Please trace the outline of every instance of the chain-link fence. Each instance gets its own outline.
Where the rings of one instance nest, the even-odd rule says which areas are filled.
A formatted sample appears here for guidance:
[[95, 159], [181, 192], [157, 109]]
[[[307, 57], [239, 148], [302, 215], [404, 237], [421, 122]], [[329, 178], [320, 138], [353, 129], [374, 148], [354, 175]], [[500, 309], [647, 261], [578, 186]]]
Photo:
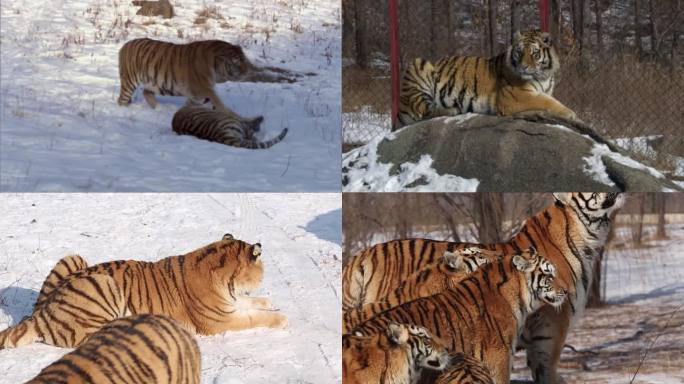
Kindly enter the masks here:
[[[561, 69], [554, 95], [603, 136], [626, 148], [633, 156], [666, 172], [676, 172], [676, 157], [684, 157], [684, 84], [684, 0], [615, 0], [569, 1], [547, 0], [549, 29], [561, 58]], [[489, 56], [489, 52], [502, 52], [510, 42], [513, 30], [540, 29], [540, 1], [449, 0], [435, 1], [399, 0], [398, 14], [400, 58], [401, 68], [413, 58], [420, 57], [433, 60], [450, 55], [466, 55]], [[388, 19], [388, 0], [343, 0], [344, 29], [343, 34], [343, 118], [345, 150], [372, 140], [390, 129], [391, 94]]]

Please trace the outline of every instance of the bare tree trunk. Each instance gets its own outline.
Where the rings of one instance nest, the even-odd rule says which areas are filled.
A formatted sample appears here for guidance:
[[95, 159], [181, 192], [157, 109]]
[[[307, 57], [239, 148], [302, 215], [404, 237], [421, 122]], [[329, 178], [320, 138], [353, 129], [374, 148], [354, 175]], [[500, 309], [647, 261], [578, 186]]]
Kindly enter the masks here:
[[435, 59], [437, 55], [436, 50], [438, 44], [442, 42], [442, 39], [440, 39], [437, 29], [440, 24], [438, 20], [438, 12], [436, 0], [430, 0], [430, 15], [431, 19], [430, 30], [430, 58], [431, 60]]
[[557, 46], [560, 46], [561, 40], [561, 11], [560, 4], [559, 0], [551, 0], [549, 12], [551, 13], [549, 19], [549, 30], [551, 34], [552, 39], [556, 42]]
[[646, 203], [645, 198], [646, 196], [643, 192], [637, 195], [637, 201], [639, 205], [639, 213], [637, 217], [637, 222], [632, 221], [632, 238], [634, 245], [638, 246], [642, 245], [643, 230], [643, 226], [645, 211], [645, 207]]
[[519, 0], [512, 0], [510, 6], [510, 12], [511, 36], [510, 40], [512, 44], [516, 32], [520, 30], [519, 10]]
[[503, 196], [499, 193], [477, 193], [473, 199], [477, 213], [478, 221], [478, 241], [482, 243], [493, 243], [503, 241], [503, 231], [502, 227], [503, 219]]
[[355, 37], [356, 47], [356, 64], [363, 68], [368, 68], [368, 55], [369, 57], [367, 42], [367, 33], [366, 22], [367, 14], [363, 6], [363, 0], [354, 0]]
[[600, 3], [600, 0], [594, 0], [594, 10], [596, 21], [596, 30], [597, 48], [600, 54], [603, 52], [602, 17], [602, 11]]
[[596, 262], [593, 267], [593, 276], [592, 280], [590, 284], [589, 291], [587, 295], [587, 307], [600, 307], [603, 303], [603, 299], [601, 294], [602, 280], [602, 270], [604, 251], [603, 247], [599, 252]]
[[461, 242], [458, 228], [458, 223], [456, 220], [456, 212], [461, 209], [463, 209], [462, 204], [460, 204], [456, 201], [448, 194], [434, 194], [433, 196], [434, 200], [442, 213], [447, 226], [450, 230], [453, 241]]
[[641, 37], [640, 18], [641, 20], [640, 9], [640, 0], [633, 0], [634, 10], [634, 20], [635, 38], [635, 42], [638, 56], [642, 58], [643, 52]]
[[672, 14], [675, 15], [675, 22], [673, 28], [673, 35], [671, 51], [671, 68], [670, 68], [673, 73], [676, 67], [676, 54], [678, 42], [678, 39], [680, 31], [678, 27], [679, 25], [679, 20], [681, 17], [680, 13], [681, 9], [681, 0], [672, 0]]
[[582, 59], [583, 55], [584, 37], [584, 0], [572, 0], [571, 3], [572, 16], [573, 30], [573, 35], [576, 44], [579, 50], [579, 55]]
[[651, 53], [654, 57], [658, 58], [657, 35], [656, 24], [654, 11], [653, 0], [648, 0], [649, 12], [649, 17], [650, 37]]
[[355, 41], [354, 7], [353, 0], [343, 0], [342, 7], [342, 17], [343, 21], [342, 26], [343, 33], [342, 46], [342, 53], [343, 57], [354, 57]]
[[656, 238], [661, 239], [667, 239], [666, 228], [666, 218], [665, 220], [666, 208], [667, 194], [663, 193], [654, 193], [656, 211], [658, 215], [657, 227], [656, 234]]
[[446, 13], [447, 27], [447, 40], [448, 44], [451, 44], [451, 41], [454, 37], [454, 28], [453, 3], [451, 0], [445, 0], [444, 8]]
[[498, 0], [489, 0], [488, 13], [488, 26], [489, 32], [488, 39], [488, 48], [489, 56], [492, 57], [498, 53], [497, 40], [497, 12]]

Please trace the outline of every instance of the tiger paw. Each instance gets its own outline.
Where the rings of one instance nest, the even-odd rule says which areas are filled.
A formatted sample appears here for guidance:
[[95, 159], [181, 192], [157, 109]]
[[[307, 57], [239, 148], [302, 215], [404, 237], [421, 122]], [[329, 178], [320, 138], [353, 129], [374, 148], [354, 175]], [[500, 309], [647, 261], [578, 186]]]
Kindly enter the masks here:
[[283, 329], [288, 327], [289, 323], [288, 319], [285, 315], [277, 313], [278, 314], [273, 314], [273, 319], [271, 324], [271, 328]]

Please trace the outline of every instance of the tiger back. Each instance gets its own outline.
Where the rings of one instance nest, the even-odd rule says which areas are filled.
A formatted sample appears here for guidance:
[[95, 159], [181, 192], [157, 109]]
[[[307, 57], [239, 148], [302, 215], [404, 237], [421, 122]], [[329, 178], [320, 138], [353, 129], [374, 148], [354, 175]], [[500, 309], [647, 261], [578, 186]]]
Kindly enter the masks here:
[[389, 322], [405, 321], [423, 327], [443, 341], [450, 353], [458, 352], [475, 357], [491, 372], [495, 383], [509, 383], [510, 356], [515, 352], [517, 339], [528, 314], [548, 303], [555, 308], [563, 304], [566, 294], [555, 280], [555, 266], [543, 257], [534, 252], [530, 254], [507, 255], [500, 261], [485, 265], [455, 287], [441, 293], [409, 302], [381, 313], [354, 328], [351, 332], [366, 335], [376, 333], [385, 328]]
[[553, 115], [572, 120], [575, 119], [575, 113], [551, 96], [555, 85], [555, 75], [560, 67], [560, 61], [548, 33], [537, 31], [516, 32], [513, 42], [506, 51], [492, 58], [456, 56], [446, 57], [434, 63], [421, 59], [416, 59], [408, 66], [402, 78], [398, 119], [401, 126], [440, 116], [453, 116], [470, 112], [477, 113], [509, 116], [523, 113], [544, 111]]
[[91, 335], [109, 322], [124, 315], [126, 307], [123, 294], [114, 278], [105, 274], [92, 274], [83, 276], [69, 278], [47, 294], [29, 317], [25, 318], [16, 325], [0, 332], [0, 349], [17, 347], [38, 341], [60, 347], [74, 347], [79, 345]]
[[343, 298], [343, 310], [361, 307], [366, 304], [381, 301], [413, 275], [427, 268], [431, 265], [436, 266], [442, 262], [445, 252], [459, 253], [468, 248], [476, 247], [481, 249], [483, 253], [490, 253], [485, 247], [467, 243], [458, 243], [415, 238], [398, 240], [377, 244], [358, 253], [344, 266], [342, 278]]
[[367, 383], [390, 384], [409, 384], [418, 378], [423, 369], [438, 370], [443, 369], [446, 365], [448, 358], [445, 348], [440, 342], [434, 339], [428, 331], [421, 327], [397, 323], [391, 323], [381, 332], [368, 336], [344, 335], [342, 340], [343, 384], [363, 384]]
[[367, 303], [360, 308], [353, 308], [344, 312], [343, 319], [343, 332], [347, 332], [355, 326], [379, 313], [409, 301], [439, 293], [454, 286], [467, 277], [481, 266], [487, 263], [499, 260], [500, 253], [486, 250], [475, 247], [470, 247], [465, 249], [444, 252], [443, 257], [429, 264], [425, 267], [409, 276], [406, 280], [399, 282], [394, 290], [383, 296], [379, 293], [376, 302]]
[[199, 106], [186, 106], [175, 112], [172, 122], [172, 130], [180, 135], [191, 135], [198, 138], [231, 146], [250, 149], [262, 149], [269, 148], [283, 140], [289, 130], [285, 127], [278, 136], [272, 139], [262, 142], [254, 137], [255, 132], [259, 130], [259, 126], [263, 119], [259, 118], [249, 121], [241, 120], [217, 110], [212, 110]]
[[166, 317], [154, 315], [138, 315], [118, 319], [106, 325], [75, 350], [69, 353], [45, 368], [33, 379], [26, 384], [64, 383], [69, 384], [91, 383], [140, 384], [154, 383], [161, 384], [200, 384], [200, 352], [194, 337], [177, 322]]

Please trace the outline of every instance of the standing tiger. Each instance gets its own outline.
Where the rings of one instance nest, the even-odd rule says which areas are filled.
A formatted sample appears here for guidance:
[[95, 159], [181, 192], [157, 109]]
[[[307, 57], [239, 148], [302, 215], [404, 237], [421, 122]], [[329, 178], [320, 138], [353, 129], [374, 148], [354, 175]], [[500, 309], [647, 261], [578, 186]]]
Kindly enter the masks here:
[[177, 44], [144, 38], [132, 40], [124, 44], [119, 53], [119, 69], [121, 88], [118, 100], [119, 105], [129, 104], [138, 85], [143, 84], [144, 88], [143, 95], [150, 106], [154, 108], [156, 104], [155, 94], [188, 97], [190, 103], [201, 104], [207, 99], [218, 109], [238, 119], [253, 123], [255, 119], [249, 119], [239, 116], [224, 104], [215, 92], [215, 84], [230, 81], [253, 82], [294, 82], [299, 75], [280, 68], [256, 66], [250, 62], [240, 47], [223, 41], [215, 40], [199, 41], [186, 44]]
[[[452, 281], [456, 282], [462, 279], [482, 265], [498, 258], [500, 252], [493, 252], [476, 247], [468, 247], [463, 249], [450, 248], [441, 251], [441, 257], [437, 256], [428, 263], [411, 264], [401, 268], [390, 271], [383, 271], [379, 270], [367, 271], [362, 268], [353, 267], [357, 258], [345, 267], [343, 274], [343, 307], [344, 311], [356, 308], [360, 309], [363, 305], [379, 302], [385, 302], [392, 307], [405, 301], [439, 292]], [[380, 247], [375, 254], [367, 257], [382, 259], [387, 252], [392, 252], [397, 250]]]
[[478, 359], [491, 373], [495, 384], [508, 384], [510, 377], [511, 357], [516, 349], [516, 342], [528, 315], [546, 304], [553, 310], [564, 303], [566, 292], [555, 281], [556, 270], [553, 264], [535, 252], [526, 254], [507, 255], [501, 260], [483, 266], [453, 288], [438, 294], [411, 301], [381, 313], [354, 328], [351, 333], [365, 335], [377, 333], [386, 327], [389, 322], [403, 321], [424, 327], [443, 342], [450, 353], [460, 352]]
[[343, 350], [342, 354], [343, 368], [342, 372], [344, 384], [409, 384], [419, 379], [422, 369], [439, 370], [445, 369], [448, 359], [448, 355], [443, 345], [432, 337], [430, 333], [422, 327], [397, 323], [389, 323], [383, 331], [369, 336], [344, 335], [342, 342]]
[[416, 59], [409, 65], [402, 78], [398, 119], [401, 126], [439, 116], [452, 116], [471, 112], [485, 114], [511, 115], [531, 111], [545, 111], [554, 115], [569, 119], [575, 119], [575, 113], [553, 97], [552, 93], [555, 83], [554, 77], [560, 66], [559, 59], [548, 33], [537, 31], [529, 31], [515, 34], [512, 45], [503, 53], [491, 58], [455, 56], [447, 57], [433, 63], [420, 58]]
[[133, 384], [200, 384], [200, 352], [194, 337], [176, 321], [166, 317], [146, 314], [118, 319], [106, 325], [79, 347], [45, 368], [33, 379], [25, 384], [46, 384], [63, 383], [67, 384], [88, 383]]
[[[624, 204], [624, 196], [617, 193], [556, 193], [554, 204], [526, 220], [520, 231], [508, 242], [481, 246], [507, 254], [533, 246], [556, 266], [560, 283], [568, 292], [568, 299], [558, 312], [545, 307], [528, 319], [520, 345], [526, 348], [528, 364], [537, 383], [560, 383], [556, 372], [569, 327], [573, 321], [580, 317], [585, 306], [589, 285], [593, 278], [593, 268], [597, 255], [603, 250], [612, 222], [612, 215]], [[447, 250], [459, 249], [474, 246], [468, 243], [453, 243], [424, 239], [392, 241], [374, 246], [361, 252], [348, 263], [343, 274], [343, 290], [349, 290], [346, 286], [358, 284], [374, 274], [389, 275], [417, 270], [432, 262]], [[352, 290], [362, 289], [357, 287]]]
[[[387, 294], [381, 294], [382, 290], [377, 290], [378, 294], [373, 296], [374, 302], [368, 302], [369, 296], [364, 296], [364, 305], [360, 308], [350, 308], [343, 313], [343, 332], [347, 332], [355, 326], [379, 313], [409, 301], [439, 293], [454, 286], [467, 277], [481, 266], [487, 263], [497, 261], [501, 253], [493, 252], [474, 247], [453, 252], [445, 251], [443, 257], [412, 274], [404, 280], [396, 282], [396, 288]], [[529, 254], [533, 250], [527, 250]], [[385, 281], [381, 281], [382, 286]]]
[[[261, 244], [251, 245], [225, 234], [224, 239], [184, 255], [168, 257], [157, 262], [127, 261], [107, 262], [73, 272], [60, 281], [54, 282], [67, 265], [75, 265], [70, 256], [58, 262], [41, 290], [33, 314], [14, 327], [0, 332], [0, 348], [19, 346], [38, 341], [61, 347], [75, 347], [106, 322], [125, 315], [150, 313], [168, 316], [178, 321], [194, 333], [206, 335], [258, 327], [284, 328], [287, 324], [287, 318], [274, 310], [269, 299], [261, 297], [247, 297], [245, 293], [257, 288], [263, 279], [263, 265], [261, 259]], [[61, 305], [65, 302], [74, 302], [71, 306]], [[121, 301], [116, 298], [120, 289]]]
[[262, 119], [258, 118], [255, 120], [258, 124], [249, 124], [242, 120], [238, 119], [219, 110], [212, 110], [199, 106], [185, 106], [177, 111], [174, 116], [172, 122], [172, 128], [174, 132], [181, 135], [183, 134], [192, 135], [199, 138], [232, 146], [251, 149], [262, 149], [269, 148], [282, 140], [286, 136], [288, 129], [284, 128], [278, 136], [272, 139], [262, 142], [254, 137], [255, 132], [259, 130], [259, 125]]

